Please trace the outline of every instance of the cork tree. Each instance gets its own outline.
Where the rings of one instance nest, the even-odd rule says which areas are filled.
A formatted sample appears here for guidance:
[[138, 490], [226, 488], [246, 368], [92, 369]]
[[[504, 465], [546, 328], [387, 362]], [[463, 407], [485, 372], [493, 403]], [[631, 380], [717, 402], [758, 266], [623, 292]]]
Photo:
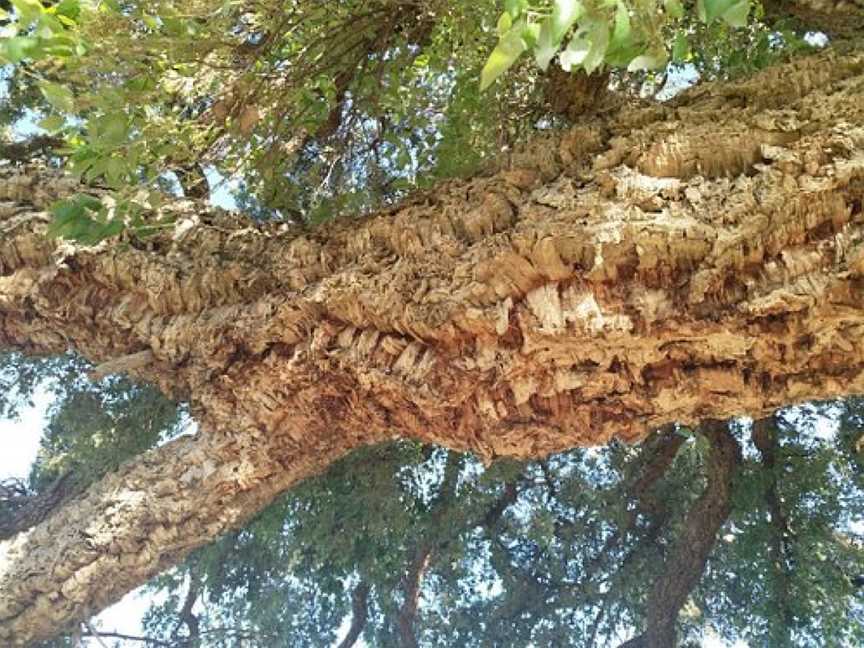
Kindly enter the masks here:
[[[42, 359], [74, 351], [101, 388], [65, 384], [76, 413], [96, 405], [91, 431], [123, 451], [92, 457], [90, 473], [65, 481], [62, 467], [8, 508], [0, 551], [0, 640], [17, 646], [56, 635], [255, 515], [282, 493], [357, 449], [400, 438], [472, 454], [481, 461], [538, 459], [576, 447], [638, 441], [670, 423], [700, 430], [705, 486], [689, 504], [645, 605], [646, 627], [629, 645], [672, 645], [678, 613], [696, 587], [718, 532], [730, 514], [741, 449], [723, 422], [740, 414], [763, 420], [784, 406], [864, 391], [864, 219], [864, 57], [857, 48], [863, 21], [858, 3], [768, 2], [504, 2], [439, 2], [241, 3], [12, 0], [0, 16], [10, 92], [2, 117], [13, 131], [40, 129], [38, 136], [4, 142], [0, 170], [0, 349]], [[147, 389], [155, 412], [161, 395], [186, 404], [197, 430], [166, 441], [157, 434], [177, 424], [168, 407], [159, 426], [130, 435], [116, 430], [142, 419], [124, 415], [124, 396], [110, 390]], [[412, 546], [396, 626], [408, 644], [420, 578], [440, 546], [446, 496]], [[779, 459], [762, 427], [755, 440], [767, 469]], [[663, 94], [687, 73], [704, 80], [671, 100]], [[87, 438], [75, 415], [57, 422]], [[828, 45], [815, 51], [803, 36], [813, 31]], [[118, 387], [119, 375], [151, 387]], [[238, 209], [223, 209], [228, 188]]]

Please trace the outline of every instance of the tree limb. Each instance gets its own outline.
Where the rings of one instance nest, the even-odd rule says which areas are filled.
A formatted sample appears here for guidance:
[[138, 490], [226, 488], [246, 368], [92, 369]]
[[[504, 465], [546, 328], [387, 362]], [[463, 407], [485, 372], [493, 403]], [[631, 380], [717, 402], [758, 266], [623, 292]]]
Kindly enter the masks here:
[[349, 630], [345, 637], [339, 644], [337, 648], [352, 648], [361, 635], [365, 627], [368, 616], [368, 597], [370, 589], [368, 584], [362, 581], [355, 586], [352, 596], [352, 618]]
[[678, 614], [691, 590], [700, 580], [717, 535], [731, 511], [731, 495], [734, 476], [740, 460], [740, 447], [724, 422], [708, 420], [702, 423], [699, 432], [709, 441], [710, 449], [706, 469], [707, 484], [704, 491], [688, 512], [681, 530], [664, 562], [663, 571], [651, 587], [646, 607], [647, 627], [644, 633], [622, 644], [622, 648], [648, 647], [653, 648], [674, 648]]
[[776, 415], [754, 421], [751, 437], [761, 456], [762, 465], [768, 481], [764, 491], [764, 497], [771, 519], [771, 533], [768, 549], [768, 554], [770, 565], [770, 586], [780, 618], [771, 620], [771, 640], [778, 645], [789, 645], [794, 621], [794, 616], [790, 607], [790, 582], [788, 545], [792, 538], [787, 517], [782, 507], [778, 490], [778, 472], [782, 470], [782, 463], [778, 468], [779, 430]]

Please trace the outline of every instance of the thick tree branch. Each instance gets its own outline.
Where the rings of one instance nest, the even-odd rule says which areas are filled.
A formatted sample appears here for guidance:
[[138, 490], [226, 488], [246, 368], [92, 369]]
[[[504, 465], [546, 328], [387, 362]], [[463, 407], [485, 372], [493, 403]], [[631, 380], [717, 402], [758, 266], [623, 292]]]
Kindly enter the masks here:
[[740, 460], [740, 447], [725, 422], [707, 421], [700, 426], [700, 432], [708, 440], [710, 447], [706, 470], [707, 483], [703, 493], [688, 512], [672, 548], [664, 561], [663, 571], [650, 590], [646, 607], [647, 627], [643, 634], [622, 644], [622, 648], [674, 648], [678, 614], [690, 592], [700, 580], [717, 535], [731, 511], [731, 495], [734, 475]]
[[352, 615], [351, 624], [348, 632], [343, 640], [339, 643], [338, 648], [352, 648], [361, 635], [366, 625], [368, 614], [368, 597], [370, 589], [368, 585], [361, 581], [354, 589], [352, 595]]
[[[0, 169], [0, 347], [41, 354], [75, 349], [95, 364], [149, 350], [153, 360], [130, 373], [188, 401], [201, 425], [200, 436], [161, 448], [94, 485], [27, 532], [0, 546], [0, 642], [19, 643], [47, 636], [108, 603], [267, 504], [280, 491], [353, 447], [402, 435], [485, 456], [537, 457], [577, 445], [639, 439], [662, 424], [748, 413], [757, 417], [800, 400], [864, 392], [864, 104], [861, 93], [864, 57], [824, 54], [765, 71], [752, 80], [699, 87], [670, 104], [587, 118], [577, 127], [514, 152], [510, 166], [491, 176], [447, 182], [388, 211], [311, 230], [289, 229], [212, 211], [193, 201], [173, 202], [164, 213], [177, 223], [143, 242], [127, 236], [122, 245], [78, 246], [45, 237], [48, 204], [82, 187], [48, 169]], [[175, 478], [203, 466], [209, 471], [193, 489]]]
[[125, 465], [35, 527], [0, 546], [0, 636], [6, 645], [23, 645], [61, 631], [75, 620], [91, 616], [151, 576], [182, 559], [188, 552], [228, 529], [240, 525], [299, 478], [318, 472], [343, 450], [321, 444], [312, 455], [286, 446], [285, 436], [233, 437], [209, 434], [204, 430], [195, 437], [182, 437], [142, 456], [137, 462]]

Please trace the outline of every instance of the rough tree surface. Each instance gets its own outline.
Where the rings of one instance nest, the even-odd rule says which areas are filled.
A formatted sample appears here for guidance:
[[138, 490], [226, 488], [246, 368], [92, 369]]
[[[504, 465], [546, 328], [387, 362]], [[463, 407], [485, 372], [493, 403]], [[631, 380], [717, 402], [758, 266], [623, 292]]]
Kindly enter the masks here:
[[152, 451], [110, 475], [43, 522], [0, 545], [0, 643], [21, 644], [51, 635], [107, 605], [227, 529], [242, 523], [286, 488], [357, 446], [404, 435], [486, 457], [536, 457], [580, 445], [639, 440], [660, 424], [767, 414], [781, 405], [864, 390], [864, 56], [823, 54], [771, 69], [746, 82], [701, 86], [670, 105], [627, 106], [526, 146], [498, 174], [444, 183], [388, 211], [301, 231], [211, 211], [192, 201], [173, 204], [177, 227], [143, 243], [134, 241], [84, 248], [47, 239], [45, 207], [75, 189], [74, 181], [40, 169], [3, 170], [0, 188], [0, 348], [45, 354], [73, 348], [97, 364], [109, 362], [192, 403], [200, 432]]

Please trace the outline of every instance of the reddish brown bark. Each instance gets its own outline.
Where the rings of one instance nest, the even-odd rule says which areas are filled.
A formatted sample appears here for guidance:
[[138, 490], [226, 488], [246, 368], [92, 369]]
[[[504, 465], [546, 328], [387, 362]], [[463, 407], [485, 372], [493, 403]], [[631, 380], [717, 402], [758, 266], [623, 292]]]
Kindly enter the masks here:
[[257, 224], [188, 202], [171, 205], [178, 224], [150, 239], [86, 248], [45, 238], [46, 205], [77, 187], [47, 170], [0, 171], [0, 347], [47, 354], [74, 348], [94, 363], [121, 368], [191, 402], [200, 433], [151, 452], [102, 481], [29, 531], [0, 546], [0, 642], [22, 643], [44, 637], [96, 610], [260, 509], [281, 491], [356, 446], [404, 435], [484, 456], [536, 457], [577, 445], [641, 439], [654, 426], [748, 413], [757, 416], [801, 400], [864, 392], [864, 100], [864, 57], [823, 55], [764, 72], [753, 80], [697, 88], [672, 105], [631, 108], [585, 119], [576, 129], [530, 144], [495, 175], [445, 183], [392, 210], [307, 231]]

